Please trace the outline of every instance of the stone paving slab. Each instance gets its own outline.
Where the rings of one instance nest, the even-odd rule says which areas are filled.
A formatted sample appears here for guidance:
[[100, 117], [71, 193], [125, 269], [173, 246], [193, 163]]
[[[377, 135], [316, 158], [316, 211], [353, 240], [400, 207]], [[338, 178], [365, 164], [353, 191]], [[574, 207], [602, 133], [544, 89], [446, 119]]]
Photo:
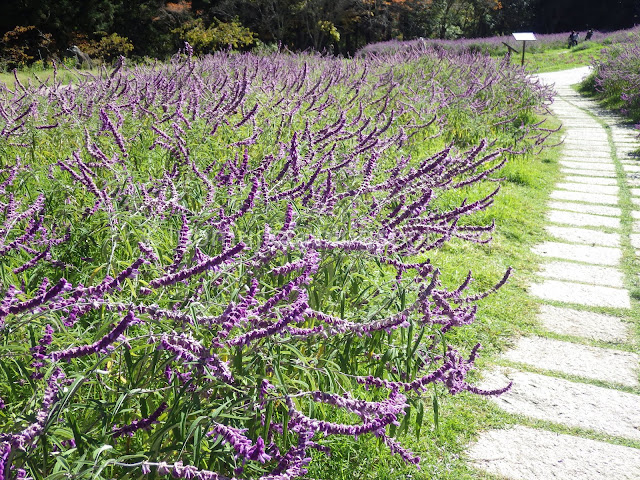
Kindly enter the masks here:
[[594, 215], [600, 215], [605, 216], [618, 217], [622, 215], [622, 210], [617, 207], [585, 204], [569, 202], [552, 201], [547, 205], [551, 208], [559, 210], [565, 210], [572, 211]]
[[565, 140], [572, 140], [578, 142], [583, 146], [587, 146], [604, 144], [608, 144], [608, 138], [607, 134], [603, 130], [601, 133], [589, 131], [583, 132], [575, 130], [568, 130], [565, 135]]
[[582, 126], [597, 128], [602, 128], [602, 126], [591, 117], [589, 115], [582, 113], [572, 113], [566, 116], [567, 121], [565, 122], [563, 119], [563, 126], [567, 127], [570, 125], [583, 127]]
[[581, 337], [586, 339], [620, 343], [626, 340], [628, 336], [628, 329], [624, 322], [618, 318], [613, 316], [592, 312], [556, 307], [549, 305], [541, 305], [538, 318], [546, 330], [559, 334]]
[[554, 100], [552, 108], [557, 115], [563, 119], [568, 118], [566, 119], [577, 118], [581, 119], [586, 116], [588, 122], [593, 122], [593, 119], [584, 111], [571, 103], [573, 100], [569, 91], [565, 89], [559, 89], [556, 85], [556, 91], [559, 95]]
[[538, 284], [532, 284], [529, 288], [530, 294], [542, 299], [588, 306], [630, 309], [631, 307], [629, 293], [624, 289], [602, 286], [596, 286], [556, 280], [547, 280]]
[[631, 213], [631, 217], [634, 219], [640, 219], [640, 211], [636, 210], [633, 210], [629, 213]]
[[575, 153], [564, 153], [558, 161], [561, 165], [565, 162], [573, 164], [579, 164], [579, 168], [585, 169], [589, 169], [592, 164], [595, 168], [593, 169], [603, 169], [602, 166], [612, 168], [616, 165], [608, 155], [606, 158], [598, 158], [592, 157], [587, 153], [573, 152]]
[[593, 124], [594, 122], [592, 118], [588, 115], [574, 109], [563, 109], [563, 113], [557, 115], [562, 118], [563, 125], [565, 125], [565, 121], [569, 121], [574, 122], [581, 124]]
[[550, 222], [560, 224], [565, 224], [575, 226], [599, 226], [620, 229], [620, 222], [619, 218], [567, 211], [550, 210], [547, 217]]
[[625, 147], [616, 148], [616, 151], [618, 158], [623, 158], [631, 160], [637, 160], [638, 156], [636, 152], [637, 149], [633, 149]]
[[613, 195], [617, 195], [619, 192], [619, 186], [595, 185], [591, 185], [580, 183], [561, 182], [556, 184], [555, 187], [558, 189], [580, 192], [591, 193], [599, 193]]
[[623, 165], [623, 170], [626, 172], [631, 172], [635, 173], [636, 172], [640, 172], [640, 166], [638, 165]]
[[594, 185], [617, 185], [617, 178], [601, 178], [597, 177], [575, 176], [564, 176], [565, 181], [575, 183], [586, 183]]
[[591, 130], [584, 132], [579, 132], [574, 129], [567, 129], [565, 133], [564, 139], [581, 145], [588, 146], [595, 144], [603, 144], [605, 149], [609, 146], [609, 142], [607, 132], [601, 127], [599, 132], [595, 132]]
[[640, 476], [640, 450], [623, 446], [521, 426], [516, 426], [506, 430], [492, 430], [481, 434], [476, 443], [469, 448], [468, 455], [472, 465], [478, 469], [496, 475], [519, 480], [637, 480]]
[[630, 191], [631, 195], [636, 196], [640, 196], [640, 188], [631, 188]]
[[585, 148], [573, 145], [567, 145], [562, 152], [562, 157], [569, 157], [578, 159], [575, 161], [589, 161], [607, 163], [613, 163], [613, 159], [611, 157], [611, 150], [609, 146], [602, 146]]
[[621, 249], [601, 246], [578, 245], [556, 242], [545, 242], [535, 246], [531, 249], [534, 253], [542, 256], [567, 260], [578, 261], [598, 265], [607, 265], [612, 266], [618, 264], [622, 256]]
[[612, 150], [607, 141], [601, 142], [592, 142], [578, 141], [568, 138], [563, 141], [564, 147], [561, 158], [566, 156], [577, 158], [581, 161], [606, 162], [612, 162], [611, 154]]
[[578, 175], [595, 177], [599, 177], [616, 178], [617, 174], [614, 172], [599, 171], [595, 170], [577, 169], [562, 167], [561, 172], [571, 175]]
[[602, 126], [597, 122], [593, 120], [593, 118], [586, 114], [575, 112], [571, 112], [567, 111], [563, 116], [562, 122], [564, 127], [575, 126], [585, 126], [589, 128], [598, 128], [602, 129]]
[[632, 203], [635, 205], [640, 206], [640, 198], [631, 198]]
[[631, 234], [630, 236], [630, 240], [633, 247], [636, 248], [640, 249], [640, 234]]
[[563, 126], [567, 127], [571, 126], [578, 127], [593, 128], [597, 128], [602, 129], [602, 127], [599, 123], [595, 121], [589, 116], [585, 114], [573, 114], [566, 116], [566, 120], [567, 121], [563, 120]]
[[564, 167], [576, 169], [593, 170], [599, 170], [609, 172], [615, 172], [615, 165], [608, 163], [603, 163], [580, 161], [571, 161], [563, 159], [559, 161], [559, 164]]
[[521, 337], [514, 348], [505, 353], [502, 357], [510, 361], [521, 363], [537, 368], [590, 379], [615, 383], [631, 387], [639, 386], [637, 371], [639, 357], [632, 353], [577, 344], [553, 339], [538, 337]]
[[550, 198], [558, 200], [564, 200], [598, 204], [613, 205], [618, 205], [618, 198], [616, 195], [602, 194], [593, 194], [581, 192], [574, 192], [557, 190], [550, 193]]
[[596, 151], [607, 151], [610, 147], [608, 140], [604, 140], [594, 141], [588, 142], [583, 139], [565, 138], [563, 142], [566, 148], [570, 148], [575, 150], [584, 151], [588, 149], [592, 149]]
[[[592, 132], [598, 135], [590, 135], [591, 131], [581, 132], [575, 129], [567, 129], [564, 133], [564, 138], [568, 139], [577, 140], [581, 141], [585, 143], [599, 142], [608, 143], [607, 133], [601, 126], [600, 132]], [[568, 119], [574, 117], [575, 113], [570, 113], [565, 117]], [[592, 119], [589, 123], [593, 122]]]
[[591, 245], [599, 245], [603, 246], [616, 247], [620, 245], [620, 234], [616, 233], [606, 233], [594, 230], [582, 228], [576, 228], [550, 225], [545, 227], [545, 230], [552, 236], [567, 242], [577, 243]]
[[602, 163], [613, 164], [610, 151], [586, 150], [580, 150], [573, 148], [567, 149], [563, 152], [562, 158], [572, 161], [585, 161], [597, 163]]
[[510, 391], [502, 395], [490, 398], [501, 408], [509, 413], [522, 415], [541, 420], [548, 421], [568, 426], [588, 429], [619, 437], [640, 441], [640, 396], [612, 389], [526, 372], [522, 372], [506, 367], [500, 367], [487, 374], [487, 379], [480, 384], [480, 388], [487, 389], [502, 388], [512, 380], [513, 385]]
[[624, 287], [624, 278], [622, 272], [615, 268], [590, 265], [586, 265], [567, 262], [551, 262], [544, 265], [539, 275], [546, 278], [551, 278], [559, 280], [575, 281], [576, 282], [622, 288]]

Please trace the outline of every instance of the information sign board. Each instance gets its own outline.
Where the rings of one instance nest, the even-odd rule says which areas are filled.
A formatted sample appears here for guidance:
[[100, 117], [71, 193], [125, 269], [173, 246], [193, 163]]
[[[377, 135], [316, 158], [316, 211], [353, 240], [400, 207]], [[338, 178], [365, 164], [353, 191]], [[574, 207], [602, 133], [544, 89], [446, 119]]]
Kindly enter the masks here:
[[535, 41], [537, 40], [533, 32], [522, 32], [520, 33], [512, 33], [513, 37], [518, 41]]

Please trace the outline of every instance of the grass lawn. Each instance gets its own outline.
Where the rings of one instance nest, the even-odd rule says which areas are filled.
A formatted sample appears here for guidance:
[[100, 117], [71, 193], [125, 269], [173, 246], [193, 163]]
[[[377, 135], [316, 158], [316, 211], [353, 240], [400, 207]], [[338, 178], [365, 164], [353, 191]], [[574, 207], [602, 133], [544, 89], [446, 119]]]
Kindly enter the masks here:
[[[40, 69], [25, 69], [16, 72], [18, 80], [25, 86], [29, 84], [36, 85], [41, 82], [45, 82], [52, 77], [54, 72], [52, 68]], [[85, 75], [91, 74], [98, 75], [100, 70], [96, 68], [89, 70], [79, 70], [64, 68], [59, 68], [58, 73], [58, 81], [65, 83], [74, 82]], [[0, 83], [3, 83], [11, 89], [15, 88], [16, 78], [13, 72], [0, 72]]]
[[[601, 44], [588, 42], [590, 43], [582, 43], [571, 49], [566, 48], [556, 49], [550, 49], [539, 52], [525, 52], [525, 65], [527, 69], [533, 72], [548, 72], [569, 69], [589, 65], [595, 60], [600, 58], [603, 47]], [[521, 63], [521, 55], [513, 54], [513, 62]]]

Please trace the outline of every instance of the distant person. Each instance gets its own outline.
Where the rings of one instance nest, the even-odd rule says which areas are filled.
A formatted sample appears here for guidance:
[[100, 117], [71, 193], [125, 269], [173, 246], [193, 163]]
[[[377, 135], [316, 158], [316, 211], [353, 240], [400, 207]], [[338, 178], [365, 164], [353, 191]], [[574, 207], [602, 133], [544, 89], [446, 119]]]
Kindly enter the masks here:
[[578, 43], [578, 33], [574, 31], [571, 31], [571, 32], [568, 39], [568, 48], [570, 48], [577, 45]]
[[585, 41], [589, 41], [592, 38], [593, 34], [594, 33], [592, 29], [589, 29], [586, 33], [585, 37]]

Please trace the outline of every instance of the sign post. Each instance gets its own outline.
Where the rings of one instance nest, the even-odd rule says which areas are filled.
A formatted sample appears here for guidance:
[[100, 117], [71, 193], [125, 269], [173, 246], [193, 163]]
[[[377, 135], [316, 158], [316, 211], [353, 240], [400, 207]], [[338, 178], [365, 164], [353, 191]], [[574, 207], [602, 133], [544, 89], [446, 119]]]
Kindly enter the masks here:
[[523, 66], [524, 64], [526, 44], [527, 41], [535, 41], [537, 40], [533, 32], [522, 32], [520, 33], [512, 33], [512, 34], [516, 41], [523, 41], [522, 48], [522, 56], [521, 65]]

